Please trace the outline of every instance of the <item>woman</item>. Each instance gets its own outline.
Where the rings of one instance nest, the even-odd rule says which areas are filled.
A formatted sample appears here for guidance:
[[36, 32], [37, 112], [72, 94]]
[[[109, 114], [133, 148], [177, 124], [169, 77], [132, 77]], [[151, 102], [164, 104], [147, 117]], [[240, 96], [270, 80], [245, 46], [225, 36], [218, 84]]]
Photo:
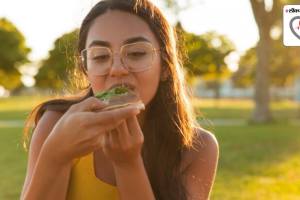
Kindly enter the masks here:
[[[78, 48], [82, 61], [80, 66], [89, 83], [87, 90], [83, 96], [69, 100], [65, 99], [48, 101], [39, 106], [32, 112], [31, 116], [35, 121], [34, 131], [31, 137], [27, 173], [22, 193], [22, 199], [128, 199], [132, 200], [163, 199], [208, 199], [214, 180], [218, 157], [218, 147], [217, 142], [213, 135], [202, 129], [195, 123], [190, 104], [185, 91], [181, 66], [177, 53], [174, 32], [159, 9], [146, 0], [104, 0], [95, 5], [85, 18], [80, 29]], [[107, 105], [93, 96], [96, 92], [103, 91], [121, 84], [126, 85], [136, 92], [146, 107], [144, 111], [133, 105], [117, 109], [100, 111]]]

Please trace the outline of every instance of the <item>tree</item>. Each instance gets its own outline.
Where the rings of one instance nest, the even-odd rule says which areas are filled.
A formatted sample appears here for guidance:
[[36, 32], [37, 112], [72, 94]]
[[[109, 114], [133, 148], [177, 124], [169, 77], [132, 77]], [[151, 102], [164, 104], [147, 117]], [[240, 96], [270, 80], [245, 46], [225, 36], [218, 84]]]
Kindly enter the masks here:
[[255, 49], [255, 47], [248, 49], [246, 53], [240, 58], [239, 63], [238, 70], [232, 74], [232, 80], [235, 86], [235, 87], [242, 88], [250, 87], [250, 86], [254, 85], [255, 73], [256, 66], [257, 60]]
[[21, 74], [18, 70], [18, 67], [25, 63], [29, 62], [27, 56], [30, 51], [30, 48], [26, 47], [25, 40], [23, 35], [10, 21], [5, 18], [0, 18], [0, 76], [0, 83], [5, 89], [10, 90], [14, 90], [22, 85], [21, 78]]
[[272, 45], [271, 30], [275, 28], [280, 26], [282, 22], [281, 16], [282, 8], [285, 3], [299, 3], [299, 1], [293, 0], [273, 0], [269, 1], [265, 0], [250, 0], [251, 5], [254, 16], [259, 32], [259, 40], [256, 48], [257, 62], [254, 101], [255, 99], [255, 108], [252, 117], [252, 121], [260, 123], [267, 122], [272, 120], [272, 118], [269, 106], [270, 101], [269, 92], [270, 77], [269, 74], [270, 58], [272, 51]]
[[[271, 55], [272, 58], [270, 62], [269, 68], [270, 74], [270, 84], [273, 86], [284, 87], [293, 85], [296, 77], [297, 73], [299, 73], [300, 60], [299, 60], [297, 55], [300, 55], [300, 49], [296, 47], [292, 47], [288, 48], [282, 46], [282, 38], [278, 40], [274, 40]], [[239, 69], [233, 74], [232, 79], [236, 87], [248, 87], [254, 84], [257, 60], [255, 48], [250, 48], [241, 58], [239, 64]]]
[[49, 57], [41, 62], [41, 65], [38, 73], [35, 77], [36, 81], [36, 86], [40, 88], [45, 88], [52, 89], [58, 91], [66, 88], [70, 86], [70, 79], [68, 79], [69, 75], [74, 69], [76, 65], [76, 61], [75, 57], [78, 37], [78, 31], [77, 29], [69, 33], [66, 33], [56, 40], [54, 44], [54, 48], [49, 52]]
[[179, 14], [185, 10], [186, 10], [191, 7], [197, 3], [201, 3], [201, 1], [199, 0], [187, 0], [183, 1], [173, 0], [164, 0], [162, 1], [166, 8], [170, 10], [171, 11], [173, 15], [176, 20], [176, 22], [179, 22]]
[[186, 32], [179, 23], [176, 25], [176, 29], [180, 37], [179, 42], [180, 40], [179, 46], [186, 51], [184, 58], [186, 58], [184, 65], [188, 77], [200, 76], [204, 79], [211, 82], [212, 86], [215, 91], [215, 98], [220, 98], [220, 84], [222, 79], [229, 77], [230, 73], [227, 65], [224, 60], [227, 55], [234, 50], [234, 46], [232, 42], [226, 37], [218, 34], [214, 32], [210, 32], [200, 35], [195, 34]]

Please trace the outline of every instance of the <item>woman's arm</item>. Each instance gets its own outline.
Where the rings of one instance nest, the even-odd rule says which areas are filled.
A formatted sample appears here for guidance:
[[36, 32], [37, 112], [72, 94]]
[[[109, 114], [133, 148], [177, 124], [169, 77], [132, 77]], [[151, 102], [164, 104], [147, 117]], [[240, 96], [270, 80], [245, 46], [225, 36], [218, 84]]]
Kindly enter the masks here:
[[140, 109], [134, 106], [129, 106], [118, 109], [100, 112], [94, 112], [90, 110], [101, 110], [106, 104], [93, 97], [89, 97], [82, 102], [72, 105], [64, 115], [55, 120], [45, 117], [40, 120], [33, 136], [36, 137], [31, 142], [30, 156], [29, 163], [29, 167], [25, 184], [22, 195], [23, 199], [65, 199], [72, 162], [76, 158], [81, 157], [101, 148], [101, 139], [104, 134], [118, 126], [125, 119], [134, 116]]
[[61, 199], [65, 199], [67, 188], [70, 170], [70, 166], [60, 166], [53, 163], [49, 163], [49, 159], [47, 157], [47, 150], [43, 149], [43, 145], [49, 134], [53, 128], [56, 122], [58, 121], [62, 114], [57, 112], [51, 111], [47, 111], [42, 117], [37, 126], [33, 134], [32, 139], [30, 144], [28, 164], [26, 177], [21, 196], [21, 199]]
[[154, 195], [147, 175], [142, 158], [140, 157], [136, 162], [125, 166], [114, 166], [114, 168], [116, 179], [117, 185], [120, 195], [120, 199], [123, 200], [141, 200], [139, 199], [148, 200], [155, 200], [155, 196]]
[[39, 199], [50, 200], [54, 199], [57, 200], [64, 200], [66, 197], [71, 168], [71, 163], [69, 164], [62, 165], [55, 163], [51, 163], [47, 157], [48, 153], [42, 149], [39, 157], [36, 164], [31, 180], [28, 185], [27, 190], [26, 190], [22, 199], [29, 200], [41, 200]]

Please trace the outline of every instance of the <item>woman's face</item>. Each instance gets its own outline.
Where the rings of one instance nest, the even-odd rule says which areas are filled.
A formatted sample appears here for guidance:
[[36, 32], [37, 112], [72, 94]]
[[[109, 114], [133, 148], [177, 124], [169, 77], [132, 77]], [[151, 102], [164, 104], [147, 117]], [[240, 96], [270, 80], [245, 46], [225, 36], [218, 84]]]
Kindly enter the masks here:
[[117, 84], [130, 84], [135, 92], [139, 95], [144, 104], [147, 105], [153, 98], [157, 90], [160, 78], [161, 62], [159, 53], [154, 51], [152, 65], [147, 70], [138, 72], [131, 72], [125, 67], [121, 60], [120, 50], [123, 45], [126, 45], [139, 42], [149, 42], [155, 49], [159, 49], [159, 44], [153, 33], [146, 22], [137, 16], [123, 11], [113, 10], [108, 10], [106, 13], [96, 18], [93, 22], [87, 35], [86, 48], [91, 47], [108, 47], [113, 53], [113, 57], [111, 66], [106, 75], [96, 75], [91, 72], [88, 72], [88, 80], [90, 81], [93, 92], [102, 91], [108, 89]]

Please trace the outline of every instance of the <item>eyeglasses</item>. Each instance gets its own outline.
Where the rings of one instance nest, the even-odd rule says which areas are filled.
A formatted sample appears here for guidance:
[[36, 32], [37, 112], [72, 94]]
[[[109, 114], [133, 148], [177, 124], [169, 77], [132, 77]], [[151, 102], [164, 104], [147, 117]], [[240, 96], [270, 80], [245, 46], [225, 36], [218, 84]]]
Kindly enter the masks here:
[[139, 42], [130, 44], [123, 45], [120, 49], [120, 53], [113, 53], [111, 49], [107, 47], [93, 47], [85, 49], [81, 51], [81, 56], [85, 69], [89, 74], [96, 75], [104, 75], [108, 74], [113, 63], [113, 58], [115, 54], [119, 54], [120, 56], [121, 62], [126, 69], [131, 72], [140, 72], [145, 71], [151, 68], [154, 60], [154, 57], [159, 49], [154, 48], [151, 43], [147, 42]]

